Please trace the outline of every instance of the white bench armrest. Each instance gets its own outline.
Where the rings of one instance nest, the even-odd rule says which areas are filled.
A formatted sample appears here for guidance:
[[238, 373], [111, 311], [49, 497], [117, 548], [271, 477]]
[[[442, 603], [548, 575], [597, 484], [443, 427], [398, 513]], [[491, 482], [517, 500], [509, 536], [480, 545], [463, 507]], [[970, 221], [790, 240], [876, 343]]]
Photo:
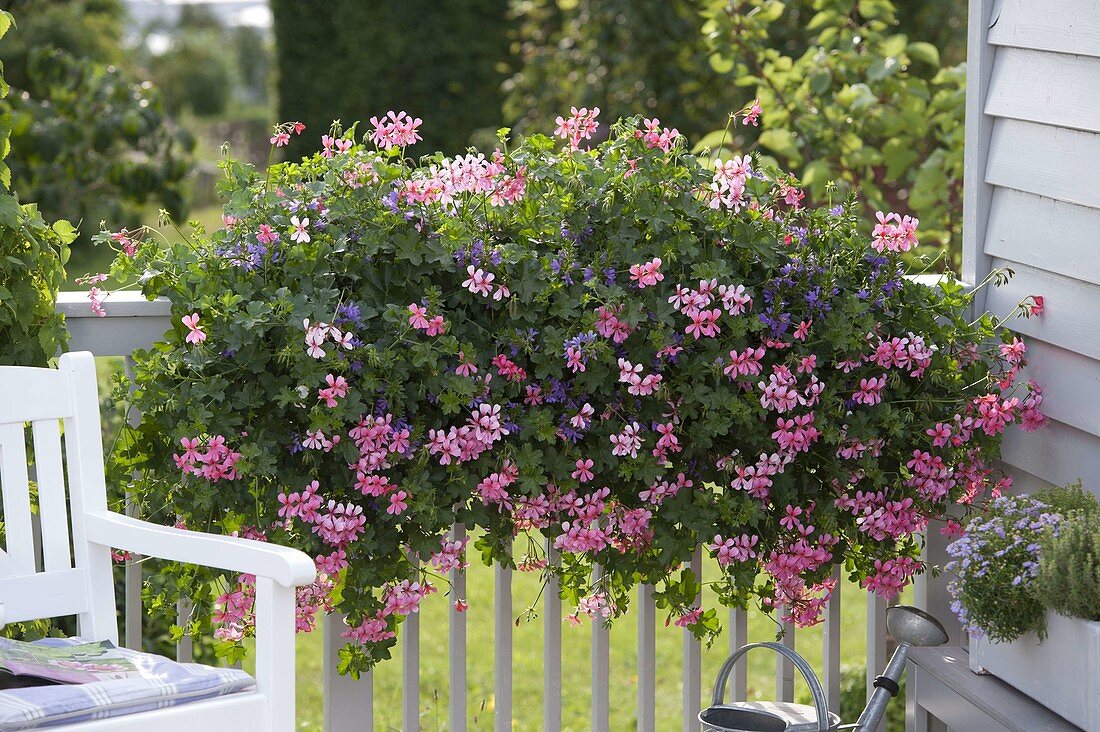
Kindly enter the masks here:
[[316, 576], [315, 564], [309, 556], [296, 549], [258, 541], [180, 529], [154, 524], [112, 512], [91, 512], [84, 516], [88, 541], [98, 544], [153, 557], [250, 574], [271, 579], [285, 587], [301, 586], [313, 582]]

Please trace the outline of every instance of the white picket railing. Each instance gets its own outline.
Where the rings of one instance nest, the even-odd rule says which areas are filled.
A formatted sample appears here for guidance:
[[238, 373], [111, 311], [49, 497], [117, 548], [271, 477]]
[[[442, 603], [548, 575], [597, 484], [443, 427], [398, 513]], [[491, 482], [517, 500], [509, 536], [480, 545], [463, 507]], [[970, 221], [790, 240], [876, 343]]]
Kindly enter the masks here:
[[[99, 319], [92, 314], [85, 292], [65, 292], [59, 297], [58, 310], [67, 316], [71, 350], [88, 350], [100, 356], [125, 356], [158, 340], [170, 326], [167, 301], [146, 301], [136, 293], [113, 293], [105, 303], [107, 316]], [[331, 615], [324, 619], [324, 724], [326, 732], [370, 732], [374, 727], [373, 674], [354, 680], [336, 673], [342, 620]], [[513, 705], [512, 650], [514, 621], [510, 570], [497, 567], [494, 571], [494, 729], [499, 732], [512, 729]], [[637, 626], [637, 729], [641, 732], [656, 732], [656, 610], [650, 586], [641, 586], [632, 614]], [[576, 685], [562, 683], [562, 606], [553, 583], [543, 595], [543, 704], [544, 730], [556, 732], [562, 727], [562, 697]], [[401, 631], [402, 727], [407, 732], [420, 729], [420, 633], [444, 633], [442, 628], [421, 628], [418, 615], [408, 617]], [[467, 615], [451, 608], [449, 615], [450, 702], [448, 730], [465, 730], [468, 710], [467, 687]], [[593, 622], [591, 649], [591, 729], [601, 732], [624, 727], [612, 717], [610, 702], [610, 645], [608, 628]], [[704, 704], [704, 687], [711, 682], [702, 678], [702, 648], [689, 631], [683, 630], [682, 673], [682, 729], [687, 732], [699, 729], [695, 714]], [[826, 608], [822, 637], [823, 683], [831, 710], [840, 708], [841, 592], [836, 592]], [[868, 688], [887, 661], [886, 602], [867, 594], [866, 659]], [[127, 646], [138, 647], [141, 641], [141, 565], [135, 561], [126, 567], [125, 638]], [[915, 590], [916, 603], [946, 621], [950, 619], [942, 581], [924, 577]], [[726, 628], [731, 652], [748, 641], [748, 617], [744, 611], [732, 610]], [[793, 667], [780, 658], [775, 669], [775, 699], [790, 702], [794, 696]], [[750, 685], [746, 665], [739, 666], [731, 677], [729, 699], [744, 700]], [[928, 559], [942, 564], [942, 542], [936, 534], [929, 536]], [[465, 576], [452, 574], [456, 597], [465, 597]], [[783, 642], [794, 648], [796, 638], [795, 628], [787, 626]], [[190, 643], [179, 644], [180, 659], [190, 658]], [[701, 550], [691, 562], [698, 575], [702, 571]], [[454, 538], [464, 537], [465, 527], [454, 526]], [[189, 611], [182, 603], [178, 610], [183, 617]], [[958, 643], [958, 629], [953, 630], [953, 642]]]

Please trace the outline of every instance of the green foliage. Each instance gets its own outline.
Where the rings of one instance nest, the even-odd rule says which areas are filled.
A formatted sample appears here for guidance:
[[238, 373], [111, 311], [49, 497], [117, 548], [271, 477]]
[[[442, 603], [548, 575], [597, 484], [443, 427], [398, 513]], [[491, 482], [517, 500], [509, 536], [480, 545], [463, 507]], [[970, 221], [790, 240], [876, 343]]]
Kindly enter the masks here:
[[[867, 702], [866, 679], [866, 669], [860, 665], [842, 665], [840, 677], [840, 708], [836, 711], [843, 722], [851, 723], [858, 719]], [[882, 729], [886, 732], [903, 732], [905, 728], [905, 717], [906, 679], [903, 677], [899, 684], [900, 691], [897, 697], [888, 706]]]
[[[6, 159], [11, 148], [10, 139], [13, 119], [9, 113], [0, 117], [0, 364], [43, 366], [61, 349], [67, 339], [63, 318], [54, 308], [57, 293], [65, 278], [64, 266], [69, 256], [69, 245], [75, 237], [75, 230], [68, 222], [58, 221], [52, 225], [47, 224], [35, 204], [21, 204], [11, 185], [13, 179]], [[0, 39], [11, 29], [13, 18], [5, 11], [0, 11]], [[0, 96], [8, 93], [8, 86], [0, 75]]]
[[1095, 616], [1100, 596], [1100, 566], [1096, 561], [1100, 535], [1094, 528], [1098, 500], [1078, 483], [1046, 489], [1029, 496], [1000, 497], [983, 514], [970, 519], [964, 534], [947, 548], [953, 559], [946, 567], [955, 575], [947, 587], [955, 599], [954, 608], [967, 630], [1007, 643], [1030, 631], [1044, 637], [1046, 608], [1081, 617]]
[[32, 3], [20, 17], [20, 24], [0, 52], [10, 74], [14, 91], [0, 106], [10, 119], [13, 184], [25, 198], [36, 201], [46, 219], [64, 218], [81, 223], [86, 237], [102, 219], [124, 227], [139, 225], [143, 208], [151, 202], [180, 216], [186, 212], [185, 179], [190, 170], [191, 137], [174, 126], [165, 113], [158, 92], [147, 82], [140, 82], [116, 64], [121, 18], [117, 3], [98, 0], [67, 0], [51, 4]]
[[[334, 119], [361, 120], [399, 108], [426, 120], [421, 132], [426, 147], [458, 153], [474, 142], [492, 144], [493, 132], [502, 125], [500, 85], [506, 73], [509, 45], [507, 0], [469, 0], [448, 4], [444, 13], [435, 0], [412, 0], [394, 3], [363, 2], [359, 0], [332, 0], [321, 5], [297, 0], [273, 0], [279, 75], [279, 116], [284, 121], [299, 120], [308, 124], [310, 141], [325, 133]], [[306, 150], [298, 144], [290, 148], [291, 157]]]
[[1042, 489], [1033, 493], [1032, 497], [1048, 506], [1051, 512], [1064, 516], [1068, 516], [1073, 513], [1078, 512], [1090, 515], [1100, 510], [1100, 503], [1095, 495], [1083, 487], [1082, 483], [1079, 479], [1077, 482], [1064, 486], [1058, 486]]
[[704, 35], [709, 39], [711, 51], [738, 86], [752, 89], [764, 108], [759, 145], [803, 179], [814, 201], [824, 201], [829, 183], [836, 183], [842, 192], [857, 191], [869, 211], [906, 209], [920, 218], [926, 240], [945, 250], [957, 264], [960, 250], [965, 90], [965, 69], [961, 66], [942, 66], [938, 46], [899, 27], [897, 5], [890, 0], [813, 0], [814, 15], [805, 26], [804, 50], [792, 53], [772, 47], [773, 28], [794, 3], [775, 0], [706, 1]]
[[1036, 589], [1046, 608], [1063, 615], [1096, 621], [1100, 619], [1100, 525], [1096, 520], [1095, 498], [1090, 510], [1079, 510], [1066, 514], [1066, 518], [1059, 524], [1057, 532], [1048, 532], [1042, 544], [1039, 575], [1036, 580]]
[[699, 0], [670, 0], [662, 2], [638, 2], [634, 0], [591, 0], [563, 2], [556, 0], [523, 0], [512, 4], [517, 23], [517, 42], [513, 47], [517, 70], [506, 82], [505, 119], [521, 133], [551, 132], [554, 117], [573, 106], [599, 107], [609, 119], [641, 114], [650, 117], [675, 118], [678, 129], [695, 140], [716, 126], [721, 126], [742, 92], [732, 87], [721, 64], [714, 64], [700, 31]]
[[[172, 302], [172, 327], [161, 342], [136, 355], [134, 404], [143, 421], [122, 436], [112, 468], [135, 496], [144, 517], [299, 546], [327, 567], [318, 583], [301, 595], [300, 622], [307, 627], [318, 606], [338, 607], [364, 635], [342, 655], [344, 668], [354, 674], [389, 656], [403, 615], [390, 604], [403, 581], [427, 581], [408, 553], [427, 559], [440, 551], [440, 538], [456, 520], [479, 530], [474, 548], [489, 562], [557, 575], [563, 598], [596, 616], [625, 612], [638, 582], [652, 582], [658, 605], [701, 637], [713, 638], [718, 626], [715, 608], [694, 608], [700, 579], [683, 564], [717, 532], [758, 542], [744, 560], [724, 559], [722, 577], [713, 581], [720, 603], [744, 607], [756, 598], [790, 606], [801, 622], [813, 621], [834, 565], [844, 562], [851, 579], [889, 595], [920, 569], [915, 530], [950, 504], [996, 480], [976, 460], [996, 454], [998, 429], [970, 430], [960, 440], [932, 446], [931, 427], [976, 413], [978, 398], [1005, 377], [999, 348], [978, 353], [976, 344], [1007, 336], [988, 315], [970, 322], [970, 297], [949, 277], [936, 289], [905, 280], [899, 253], [872, 251], [868, 228], [849, 202], [830, 209], [799, 208], [790, 177], [774, 172], [712, 172], [679, 141], [652, 142], [636, 117], [614, 125], [609, 139], [591, 151], [564, 149], [539, 134], [488, 159], [427, 156], [415, 165], [397, 145], [381, 150], [333, 130], [347, 150], [258, 171], [233, 159], [223, 163], [228, 228], [180, 242], [146, 238], [115, 262], [114, 275], [141, 278], [144, 294]], [[179, 573], [157, 596], [162, 609], [183, 593], [197, 602], [196, 630], [207, 630], [213, 595], [248, 590], [239, 578]], [[704, 280], [698, 287], [733, 298], [707, 312], [721, 327], [710, 337], [690, 330], [701, 311], [676, 302], [678, 290]], [[913, 450], [928, 450], [970, 479], [934, 486], [914, 473]], [[586, 550], [565, 534], [580, 501], [609, 534]], [[805, 451], [777, 445], [777, 408], [814, 426]], [[769, 374], [799, 387], [785, 409], [770, 405], [753, 383]], [[802, 545], [815, 558], [792, 578], [767, 560]], [[729, 363], [732, 350], [758, 352], [759, 367], [740, 380]], [[862, 512], [878, 504], [909, 523], [872, 527]], [[279, 506], [308, 498], [316, 484], [318, 504], [303, 514], [278, 516]], [[742, 489], [747, 464], [760, 472], [767, 503]], [[906, 353], [896, 365], [875, 363], [879, 337]], [[471, 434], [471, 409], [494, 411], [482, 439]], [[879, 377], [881, 402], [856, 404], [852, 396]], [[621, 358], [645, 370], [645, 389], [623, 378]], [[218, 627], [231, 646], [248, 630], [247, 619]], [[641, 449], [612, 452], [630, 428], [641, 430]], [[546, 538], [563, 547], [561, 567], [544, 567]], [[805, 535], [793, 530], [786, 506], [803, 509]], [[732, 182], [739, 202], [715, 198], [711, 188]], [[658, 445], [656, 424], [676, 437], [676, 450]], [[639, 287], [642, 266], [658, 268], [661, 278]], [[487, 270], [496, 280], [479, 295], [471, 289]], [[566, 363], [570, 347], [581, 349], [586, 368]], [[592, 476], [580, 478], [580, 459], [589, 458]], [[573, 426], [587, 403], [587, 424]]]

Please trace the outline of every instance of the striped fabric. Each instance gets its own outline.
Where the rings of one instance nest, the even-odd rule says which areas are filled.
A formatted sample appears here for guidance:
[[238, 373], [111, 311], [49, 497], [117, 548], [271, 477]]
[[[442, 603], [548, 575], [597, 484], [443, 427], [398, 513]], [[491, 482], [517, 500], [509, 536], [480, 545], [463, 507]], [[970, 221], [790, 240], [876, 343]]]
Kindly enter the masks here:
[[[35, 729], [82, 721], [108, 718], [168, 707], [232, 693], [254, 690], [256, 680], [241, 670], [175, 662], [161, 656], [124, 649], [118, 650], [142, 672], [142, 677], [69, 685], [56, 685], [20, 688], [0, 691], [0, 732]], [[89, 642], [78, 638], [64, 639], [50, 638], [36, 642], [53, 646], [76, 645]]]

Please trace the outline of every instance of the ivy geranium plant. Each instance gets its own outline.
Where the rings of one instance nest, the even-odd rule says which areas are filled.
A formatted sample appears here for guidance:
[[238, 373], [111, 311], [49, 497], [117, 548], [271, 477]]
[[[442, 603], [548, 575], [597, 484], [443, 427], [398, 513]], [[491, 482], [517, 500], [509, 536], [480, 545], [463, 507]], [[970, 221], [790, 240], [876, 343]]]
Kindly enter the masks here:
[[[130, 490], [149, 519], [298, 546], [316, 557], [319, 580], [298, 592], [298, 626], [309, 631], [319, 610], [348, 616], [341, 669], [356, 673], [389, 656], [402, 620], [465, 565], [465, 544], [449, 540], [452, 524], [466, 524], [484, 561], [556, 577], [575, 619], [609, 620], [627, 610], [632, 586], [652, 582], [659, 606], [703, 639], [718, 632], [717, 610], [697, 604], [701, 580], [686, 565], [699, 545], [716, 558], [722, 574], [710, 580], [724, 605], [760, 604], [803, 626], [819, 621], [838, 564], [865, 588], [892, 597], [920, 570], [918, 534], [956, 503], [970, 503], [1002, 480], [989, 465], [1007, 425], [1040, 426], [1040, 388], [1015, 381], [1026, 350], [988, 314], [970, 322], [965, 288], [948, 276], [933, 288], [906, 280], [900, 254], [918, 245], [918, 221], [890, 212], [868, 227], [852, 201], [807, 210], [797, 180], [740, 156], [706, 165], [658, 120], [624, 119], [596, 146], [599, 110], [576, 109], [557, 120], [557, 138], [535, 135], [490, 153], [409, 158], [421, 120], [390, 111], [363, 137], [335, 126], [312, 157], [260, 171], [232, 159], [223, 163], [224, 229], [173, 243], [129, 231], [114, 274], [139, 278], [145, 295], [170, 299], [174, 326], [154, 348], [136, 355], [134, 403], [142, 422], [121, 439], [115, 462], [121, 476], [140, 471]], [[196, 603], [195, 632], [211, 617], [225, 653], [236, 654], [252, 626], [252, 588], [248, 577], [213, 577], [177, 567], [166, 592], [188, 593]], [[292, 123], [278, 128], [271, 142], [280, 146], [303, 129]], [[155, 607], [172, 608], [171, 594], [149, 598]]]

